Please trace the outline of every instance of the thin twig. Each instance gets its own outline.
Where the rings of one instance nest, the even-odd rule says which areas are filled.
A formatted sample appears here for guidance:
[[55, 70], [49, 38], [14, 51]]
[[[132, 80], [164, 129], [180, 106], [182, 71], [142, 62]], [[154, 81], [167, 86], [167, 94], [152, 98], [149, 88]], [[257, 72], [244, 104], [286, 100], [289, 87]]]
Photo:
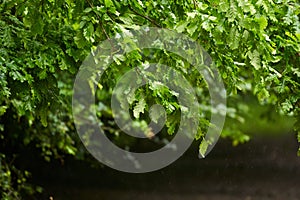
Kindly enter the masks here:
[[141, 14], [136, 11], [129, 5], [129, 9], [137, 15], [146, 19], [155, 25], [160, 28], [162, 28], [162, 26], [160, 25], [155, 21], [147, 16], [145, 16]]
[[197, 9], [197, 5], [196, 0], [193, 0], [194, 8], [195, 9]]
[[[98, 17], [100, 26], [105, 35], [108, 40], [110, 40], [110, 38], [103, 26], [103, 24], [102, 24], [100, 16], [96, 13], [97, 17]], [[86, 0], [92, 9], [94, 8], [94, 7], [90, 1], [88, 0]]]
[[[112, 57], [114, 53], [112, 53], [116, 51], [116, 50], [111, 39], [105, 29], [101, 20], [101, 17], [96, 13], [95, 13], [99, 21], [99, 23], [100, 27], [105, 35], [111, 46], [111, 55]], [[86, 0], [92, 9], [94, 8], [93, 4], [89, 1], [91, 0]]]

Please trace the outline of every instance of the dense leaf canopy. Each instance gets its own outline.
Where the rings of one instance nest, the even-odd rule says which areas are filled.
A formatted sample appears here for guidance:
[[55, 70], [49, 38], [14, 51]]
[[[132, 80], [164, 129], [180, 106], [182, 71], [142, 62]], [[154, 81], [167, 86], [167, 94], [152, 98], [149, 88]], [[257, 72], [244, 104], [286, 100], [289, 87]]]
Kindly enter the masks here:
[[[21, 191], [34, 192], [25, 184], [28, 173], [15, 168], [12, 162], [19, 153], [28, 147], [37, 149], [46, 160], [62, 159], [68, 154], [81, 159], [85, 156], [73, 124], [71, 105], [73, 81], [80, 66], [85, 58], [101, 41], [106, 40], [125, 30], [136, 30], [143, 26], [166, 28], [185, 34], [197, 41], [211, 56], [223, 79], [229, 100], [228, 105], [228, 115], [235, 123], [224, 130], [223, 136], [232, 138], [235, 144], [247, 141], [249, 137], [239, 132], [236, 124], [243, 123], [243, 115], [247, 110], [243, 99], [246, 93], [255, 95], [261, 104], [271, 104], [281, 113], [294, 116], [296, 120], [295, 127], [299, 134], [298, 139], [300, 141], [300, 10], [299, 0], [253, 0], [249, 1], [239, 0], [179, 0], [175, 1], [159, 0], [142, 1], [138, 0], [127, 0], [121, 1], [101, 0], [5, 0], [0, 3], [0, 156], [0, 185], [2, 199], [17, 199]], [[101, 82], [102, 88], [97, 91], [97, 113], [113, 140], [121, 146], [128, 146], [134, 141], [119, 134], [120, 130], [114, 122], [109, 104], [112, 91], [117, 79], [132, 66], [144, 65], [150, 62], [165, 64], [183, 72], [189, 68], [188, 64], [175, 55], [162, 51], [152, 51], [147, 52], [134, 51], [122, 57], [114, 57], [114, 62]], [[146, 115], [149, 111], [152, 119], [159, 119], [160, 113], [150, 113], [148, 104], [154, 101], [164, 106], [169, 117], [166, 122], [166, 134], [172, 135], [176, 129], [180, 107], [169, 89], [158, 87], [142, 88], [132, 95], [127, 90], [128, 102], [132, 107], [133, 117], [137, 119], [137, 126], [141, 127], [145, 126]], [[205, 81], [194, 71], [188, 80], [193, 82], [199, 94], [202, 118], [196, 139], [202, 140], [208, 125], [210, 113], [205, 108], [210, 103]], [[205, 152], [205, 145], [199, 149]]]

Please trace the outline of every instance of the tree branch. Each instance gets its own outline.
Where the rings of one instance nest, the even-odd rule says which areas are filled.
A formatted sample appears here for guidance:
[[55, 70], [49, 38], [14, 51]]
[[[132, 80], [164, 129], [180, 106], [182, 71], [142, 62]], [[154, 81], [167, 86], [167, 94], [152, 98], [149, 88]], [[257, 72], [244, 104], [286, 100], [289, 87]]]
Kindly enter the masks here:
[[160, 28], [162, 28], [162, 26], [160, 25], [155, 21], [147, 16], [145, 16], [141, 14], [136, 11], [129, 5], [129, 9], [137, 15], [144, 18], [149, 21], [153, 24]]

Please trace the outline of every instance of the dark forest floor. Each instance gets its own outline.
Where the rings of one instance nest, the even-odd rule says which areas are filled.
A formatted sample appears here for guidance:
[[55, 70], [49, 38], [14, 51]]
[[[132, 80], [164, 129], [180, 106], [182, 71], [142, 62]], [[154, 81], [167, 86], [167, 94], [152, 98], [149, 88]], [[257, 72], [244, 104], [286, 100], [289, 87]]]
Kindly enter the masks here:
[[86, 164], [78, 162], [72, 163], [67, 163], [63, 166], [51, 169], [51, 166], [46, 166], [39, 170], [39, 178], [34, 181], [45, 188], [43, 199], [49, 199], [50, 195], [55, 200], [120, 200], [129, 200], [133, 199], [138, 200], [161, 200], [166, 199], [175, 200], [179, 199], [194, 200], [202, 199], [209, 200], [230, 200], [241, 199], [245, 200], [260, 199], [287, 199], [291, 200], [296, 199], [300, 199], [300, 157], [296, 156], [298, 146], [295, 135], [292, 133], [270, 138], [270, 136], [260, 137], [256, 136], [249, 143], [232, 148], [230, 141], [220, 140], [210, 154], [204, 159], [198, 159], [197, 153], [197, 146], [193, 145], [185, 155], [171, 165], [159, 171], [143, 174], [129, 174], [117, 171], [107, 168], [99, 169], [91, 168]]

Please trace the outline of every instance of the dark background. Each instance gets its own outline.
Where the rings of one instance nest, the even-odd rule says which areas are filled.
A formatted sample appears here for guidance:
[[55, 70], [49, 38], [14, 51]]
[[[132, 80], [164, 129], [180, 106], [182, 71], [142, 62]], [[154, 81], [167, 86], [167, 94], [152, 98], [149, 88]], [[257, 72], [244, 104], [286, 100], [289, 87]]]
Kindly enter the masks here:
[[188, 151], [178, 160], [169, 166], [156, 172], [141, 174], [130, 174], [121, 172], [105, 167], [92, 167], [85, 162], [77, 161], [67, 161], [62, 165], [41, 163], [34, 166], [35, 176], [34, 182], [46, 188], [42, 197], [44, 199], [64, 200], [69, 199], [77, 200], [88, 199], [92, 200], [129, 199], [157, 200], [164, 199], [241, 199], [249, 200], [252, 199], [300, 199], [300, 158], [296, 156], [298, 146], [294, 132], [289, 132], [270, 137], [267, 135], [257, 135], [249, 142], [245, 144], [233, 147], [230, 140], [221, 139], [212, 151], [205, 159], [198, 159], [198, 144], [194, 143]]

